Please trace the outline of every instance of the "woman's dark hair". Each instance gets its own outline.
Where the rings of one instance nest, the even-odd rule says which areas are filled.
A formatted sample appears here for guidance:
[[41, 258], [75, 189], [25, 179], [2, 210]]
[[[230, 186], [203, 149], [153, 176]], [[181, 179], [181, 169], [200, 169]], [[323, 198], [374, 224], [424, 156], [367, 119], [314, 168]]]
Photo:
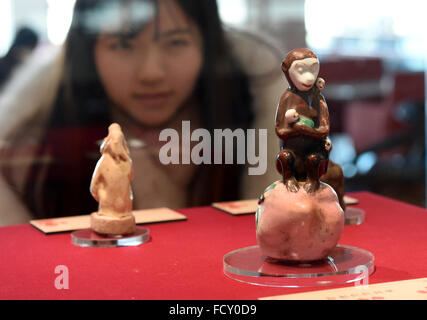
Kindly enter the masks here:
[[32, 51], [36, 46], [38, 42], [38, 37], [37, 33], [28, 27], [21, 27], [18, 31], [9, 50], [5, 56], [0, 59], [0, 86], [7, 82], [12, 72], [18, 65], [22, 63], [22, 51], [25, 50]]
[[[29, 207], [39, 218], [88, 213], [96, 210], [97, 204], [88, 191], [91, 175], [99, 155], [98, 146], [94, 143], [105, 136], [107, 127], [111, 123], [110, 104], [96, 70], [93, 52], [98, 33], [94, 28], [94, 13], [112, 4], [149, 4], [156, 8], [159, 0], [77, 0], [72, 23], [67, 40], [64, 77], [59, 89], [40, 153], [48, 153], [55, 159], [46, 172], [36, 165], [32, 168], [24, 196]], [[185, 13], [196, 23], [202, 35], [204, 63], [194, 93], [196, 100], [201, 109], [202, 125], [213, 133], [213, 128], [248, 128], [253, 121], [252, 100], [249, 91], [249, 80], [233, 55], [224, 35], [215, 0], [176, 0]], [[199, 167], [189, 193], [188, 205], [206, 205], [213, 201], [237, 199], [242, 165], [208, 165]], [[44, 175], [42, 191], [35, 194], [34, 181], [40, 180], [40, 174]], [[97, 154], [89, 158], [88, 154]]]

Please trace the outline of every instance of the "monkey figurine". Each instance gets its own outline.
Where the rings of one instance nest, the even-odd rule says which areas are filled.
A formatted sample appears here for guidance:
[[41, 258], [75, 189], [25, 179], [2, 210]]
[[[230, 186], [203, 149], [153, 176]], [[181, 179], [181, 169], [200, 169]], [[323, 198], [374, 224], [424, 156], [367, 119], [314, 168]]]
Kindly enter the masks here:
[[97, 164], [93, 174], [90, 189], [92, 195], [99, 204], [99, 210], [91, 214], [91, 226], [93, 230], [101, 234], [123, 235], [132, 233], [136, 230], [135, 221], [132, 211], [132, 205], [133, 197], [131, 187], [131, 181], [134, 175], [133, 173], [132, 160], [123, 134], [119, 124], [113, 122], [108, 129], [108, 135], [100, 147], [102, 155]]
[[280, 140], [280, 150], [276, 162], [276, 168], [282, 176], [284, 185], [290, 192], [298, 192], [300, 187], [299, 182], [303, 182], [305, 191], [309, 193], [316, 191], [320, 185], [319, 178], [326, 173], [331, 145], [330, 140], [326, 138], [329, 134], [329, 114], [325, 99], [320, 92], [324, 86], [324, 79], [318, 78], [319, 68], [319, 61], [315, 53], [305, 48], [293, 49], [282, 62], [282, 69], [290, 86], [281, 97], [276, 112], [275, 130]]

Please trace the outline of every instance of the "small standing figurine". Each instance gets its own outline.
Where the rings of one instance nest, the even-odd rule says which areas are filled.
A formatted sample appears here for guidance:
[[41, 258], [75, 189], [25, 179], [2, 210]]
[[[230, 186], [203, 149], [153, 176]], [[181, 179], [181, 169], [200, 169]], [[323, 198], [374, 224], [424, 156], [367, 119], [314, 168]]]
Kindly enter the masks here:
[[133, 197], [130, 183], [133, 178], [132, 160], [123, 134], [121, 128], [117, 123], [112, 123], [108, 129], [108, 135], [104, 140], [100, 149], [102, 155], [97, 164], [93, 174], [90, 189], [91, 194], [99, 204], [99, 210], [91, 214], [91, 228], [96, 232], [101, 234], [118, 235], [132, 234], [136, 228], [135, 223], [135, 219], [132, 213], [132, 205]]
[[276, 162], [276, 168], [283, 178], [269, 185], [261, 195], [256, 216], [256, 233], [258, 244], [263, 255], [274, 260], [305, 262], [323, 259], [336, 247], [344, 227], [344, 214], [337, 194], [329, 184], [320, 181], [320, 177], [327, 172], [332, 144], [328, 138], [329, 130], [329, 115], [325, 99], [320, 92], [324, 87], [325, 81], [318, 77], [319, 69], [319, 60], [311, 50], [303, 48], [290, 51], [282, 64], [282, 69], [290, 85], [281, 98], [277, 107], [275, 123], [276, 133], [280, 140], [280, 150]]

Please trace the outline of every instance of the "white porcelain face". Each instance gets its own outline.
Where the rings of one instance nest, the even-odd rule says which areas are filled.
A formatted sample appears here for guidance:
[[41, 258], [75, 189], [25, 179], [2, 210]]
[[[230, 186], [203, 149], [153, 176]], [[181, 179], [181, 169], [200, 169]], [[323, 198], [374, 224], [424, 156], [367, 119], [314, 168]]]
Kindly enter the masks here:
[[304, 58], [306, 59], [298, 60], [294, 61], [289, 69], [289, 76], [292, 81], [298, 90], [303, 91], [307, 91], [311, 89], [315, 82], [317, 78], [319, 71], [319, 62], [317, 58]]

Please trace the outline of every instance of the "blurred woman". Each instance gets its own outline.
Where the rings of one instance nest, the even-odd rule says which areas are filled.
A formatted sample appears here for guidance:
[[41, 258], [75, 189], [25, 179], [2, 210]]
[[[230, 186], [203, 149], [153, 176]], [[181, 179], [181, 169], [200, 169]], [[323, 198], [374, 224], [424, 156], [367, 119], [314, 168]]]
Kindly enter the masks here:
[[[181, 132], [182, 121], [189, 120], [193, 129], [204, 127], [212, 133], [214, 129], [231, 128], [269, 127], [273, 121], [275, 107], [284, 85], [280, 76], [280, 58], [272, 48], [245, 35], [235, 35], [222, 29], [215, 0], [140, 0], [77, 0], [72, 23], [63, 53], [56, 61], [61, 71], [54, 69], [45, 70], [43, 74], [50, 74], [49, 86], [44, 86], [43, 103], [18, 104], [16, 100], [7, 102], [0, 98], [0, 137], [3, 141], [2, 158], [4, 179], [32, 215], [39, 218], [91, 213], [97, 204], [88, 191], [91, 175], [99, 155], [99, 141], [105, 136], [108, 125], [113, 121], [120, 124], [128, 140], [135, 173], [133, 188], [135, 209], [164, 206], [172, 208], [209, 204], [213, 201], [234, 200], [253, 194], [244, 192], [245, 178], [244, 165], [195, 165], [191, 164], [163, 165], [159, 162], [159, 134], [162, 129], [171, 128]], [[261, 107], [270, 109], [271, 117], [264, 123]], [[8, 120], [5, 116], [13, 107], [16, 116]], [[27, 82], [29, 87], [37, 85], [38, 78]], [[263, 49], [255, 50], [257, 43]], [[260, 60], [254, 60], [258, 53]], [[255, 65], [262, 62], [264, 66]]]

